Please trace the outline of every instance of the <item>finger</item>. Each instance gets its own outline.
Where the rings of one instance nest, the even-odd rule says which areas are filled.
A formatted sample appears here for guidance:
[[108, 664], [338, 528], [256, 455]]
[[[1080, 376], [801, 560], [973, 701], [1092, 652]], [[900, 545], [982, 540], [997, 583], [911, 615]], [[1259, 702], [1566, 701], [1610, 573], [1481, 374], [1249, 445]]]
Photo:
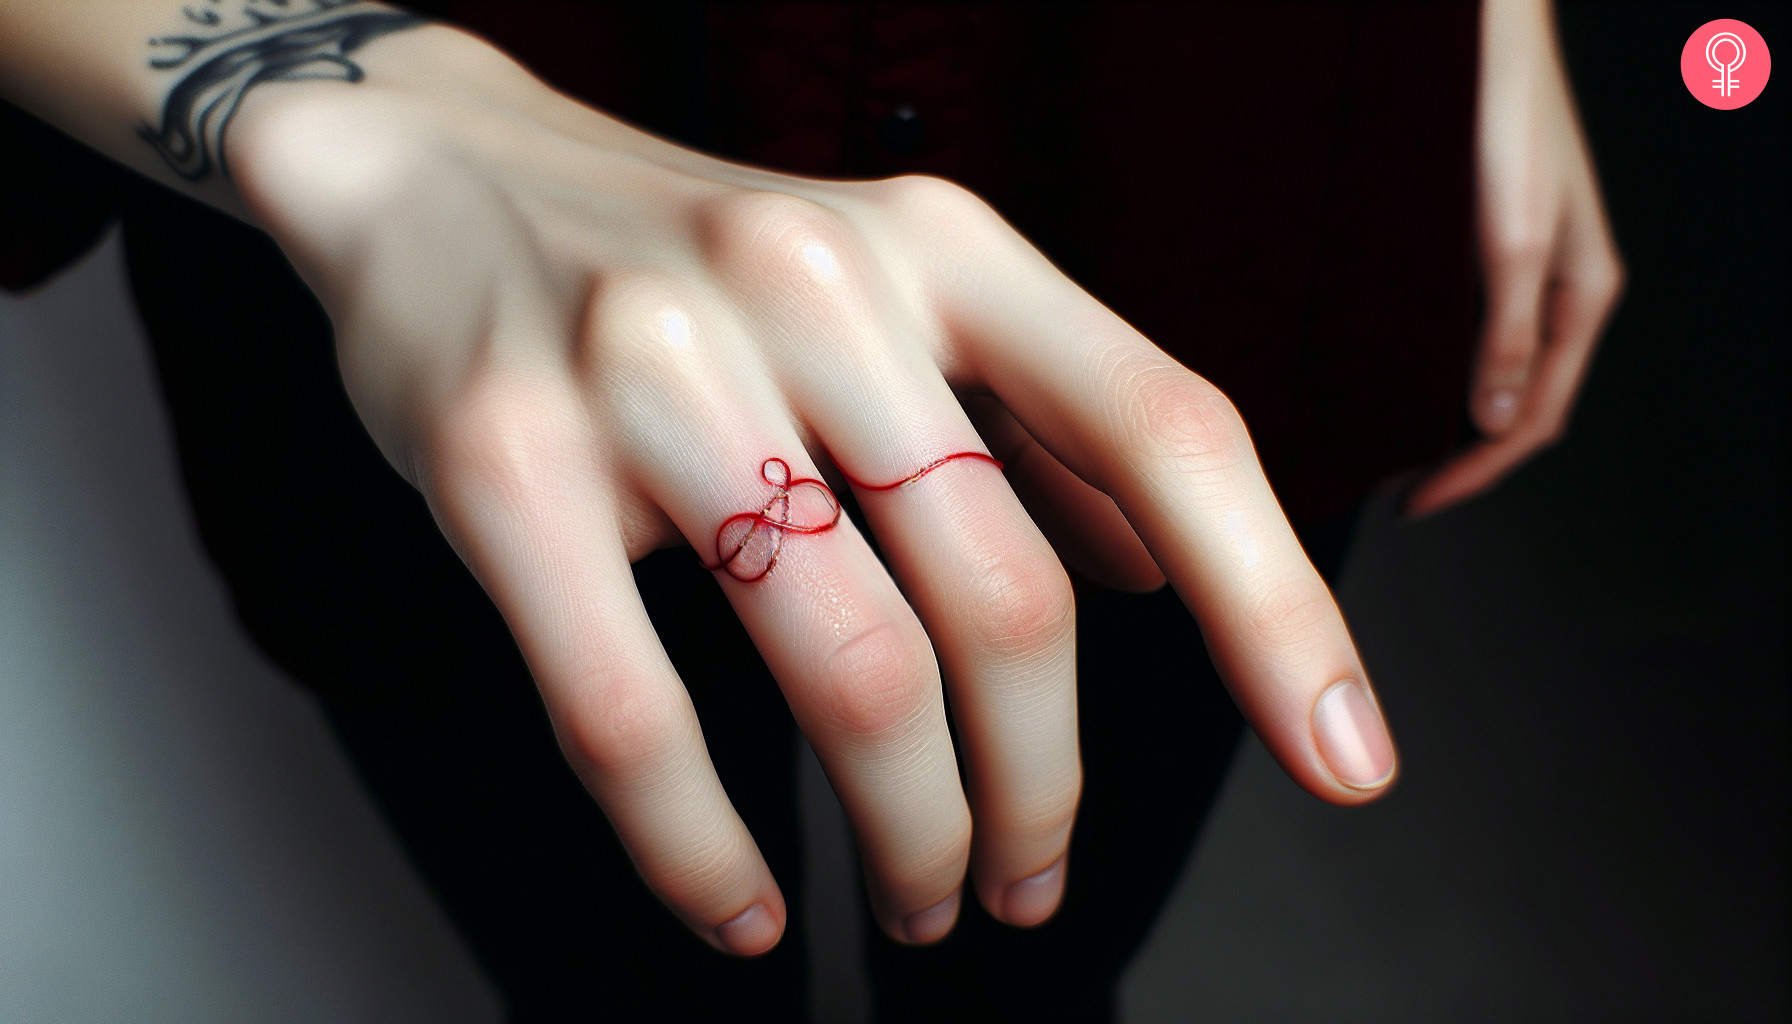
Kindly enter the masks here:
[[1395, 773], [1395, 752], [1361, 663], [1335, 602], [1294, 535], [1264, 478], [1243, 423], [1220, 391], [1182, 367], [1027, 249], [1001, 271], [1032, 283], [1032, 288], [992, 288], [978, 265], [955, 267], [957, 286], [944, 296], [950, 319], [964, 330], [977, 381], [995, 392], [1034, 437], [1075, 473], [1112, 497], [1199, 622], [1214, 662], [1246, 717], [1289, 774], [1313, 793], [1338, 803], [1361, 803], [1383, 792]]
[[[859, 501], [909, 599], [936, 645], [951, 698], [974, 821], [973, 875], [979, 899], [994, 917], [1020, 927], [1040, 924], [1056, 910], [1065, 884], [1064, 862], [1083, 784], [1077, 738], [1074, 601], [1067, 576], [999, 471], [985, 463], [960, 460], [894, 488], [859, 488]], [[929, 465], [915, 456], [903, 461]]]
[[978, 395], [965, 399], [964, 407], [986, 444], [1002, 463], [1010, 486], [1065, 564], [1100, 585], [1125, 592], [1146, 593], [1163, 586], [1165, 578], [1113, 500], [1078, 477], [1042, 447], [994, 397]]
[[1524, 430], [1515, 430], [1499, 440], [1477, 442], [1449, 458], [1440, 466], [1415, 484], [1405, 499], [1401, 513], [1402, 518], [1409, 521], [1425, 518], [1489, 490], [1551, 442], [1551, 438], [1536, 427]]
[[998, 470], [986, 463], [958, 459], [921, 478], [886, 489], [858, 488], [860, 503], [941, 660], [964, 760], [966, 783], [974, 820], [973, 877], [980, 900], [995, 918], [1020, 926], [1039, 925], [1056, 910], [1066, 880], [1063, 865], [1083, 784], [1077, 738], [1074, 601], [1067, 575]]
[[[605, 400], [623, 435], [636, 440], [627, 456], [630, 478], [670, 519], [714, 573], [785, 694], [797, 722], [811, 741], [858, 837], [873, 909], [885, 930], [900, 941], [929, 942], [944, 936], [954, 922], [970, 844], [970, 819], [946, 722], [938, 671], [927, 636], [885, 570], [816, 472], [746, 333], [721, 299], [693, 298], [673, 284], [617, 282], [593, 304], [612, 377], [634, 383], [610, 390]], [[655, 341], [669, 320], [679, 323], [677, 345]]]
[[1542, 353], [1524, 406], [1524, 420], [1500, 439], [1475, 444], [1451, 458], [1418, 483], [1407, 496], [1401, 515], [1410, 521], [1430, 516], [1489, 490], [1543, 450], [1561, 443], [1600, 336], [1622, 288], [1622, 274], [1614, 257], [1607, 257], [1581, 266], [1552, 289], [1549, 299], [1551, 340]]
[[1492, 438], [1508, 432], [1519, 420], [1540, 347], [1546, 265], [1545, 254], [1529, 249], [1496, 245], [1489, 245], [1486, 258], [1487, 311], [1477, 351], [1470, 397], [1470, 415], [1484, 434]]
[[759, 955], [777, 943], [786, 921], [786, 905], [755, 842], [728, 799], [712, 766], [692, 704], [659, 643], [633, 584], [604, 470], [583, 454], [596, 446], [567, 442], [586, 435], [575, 401], [547, 387], [510, 383], [482, 386], [457, 420], [441, 429], [426, 463], [424, 490], [450, 539], [495, 601], [531, 667], [567, 759], [602, 807], [647, 885], [697, 934], [718, 948], [740, 955]]
[[925, 633], [880, 563], [803, 455], [756, 460], [764, 451], [803, 452], [793, 434], [780, 441], [721, 451], [703, 479], [646, 479], [717, 578], [783, 690], [798, 724], [808, 736], [857, 835], [874, 909], [881, 926], [898, 941], [924, 943], [943, 937], [955, 922], [972, 829], [942, 702], [938, 671]]
[[1022, 925], [1039, 924], [1056, 909], [1064, 880], [1063, 862], [1082, 785], [1076, 738], [1074, 604], [1067, 575], [999, 472], [990, 465], [975, 431], [929, 356], [921, 332], [902, 304], [879, 292], [878, 276], [855, 242], [824, 210], [781, 201], [752, 211], [758, 218], [714, 238], [712, 253], [726, 278], [742, 285], [743, 301], [757, 301], [755, 328], [777, 353], [785, 393], [854, 486], [864, 513], [945, 669], [973, 813], [975, 885], [983, 904], [999, 919]]

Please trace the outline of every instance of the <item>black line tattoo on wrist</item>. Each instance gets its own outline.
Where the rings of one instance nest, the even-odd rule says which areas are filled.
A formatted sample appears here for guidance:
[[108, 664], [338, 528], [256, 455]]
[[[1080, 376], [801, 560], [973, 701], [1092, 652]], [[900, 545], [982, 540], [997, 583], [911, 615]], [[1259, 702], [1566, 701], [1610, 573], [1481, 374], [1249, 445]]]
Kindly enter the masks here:
[[247, 91], [262, 82], [328, 79], [352, 83], [362, 80], [363, 70], [348, 56], [374, 38], [425, 23], [422, 17], [353, 0], [208, 0], [183, 7], [183, 16], [200, 31], [151, 39], [150, 68], [185, 72], [166, 96], [159, 127], [141, 123], [137, 131], [183, 179], [202, 181], [215, 169], [228, 178], [223, 149], [224, 132]]

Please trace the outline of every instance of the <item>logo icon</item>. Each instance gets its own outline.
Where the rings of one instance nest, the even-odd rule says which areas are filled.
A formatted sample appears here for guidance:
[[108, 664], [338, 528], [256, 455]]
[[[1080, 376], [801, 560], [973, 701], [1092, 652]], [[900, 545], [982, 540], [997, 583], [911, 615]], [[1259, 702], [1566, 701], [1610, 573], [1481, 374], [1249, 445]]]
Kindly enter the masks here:
[[[1707, 63], [1721, 73], [1721, 77], [1714, 81], [1713, 86], [1720, 90], [1720, 95], [1729, 98], [1738, 85], [1734, 73], [1746, 59], [1746, 44], [1735, 32], [1718, 32], [1709, 38], [1705, 48]], [[1726, 62], [1718, 59], [1716, 52], [1720, 44], [1728, 44], [1733, 50], [1733, 59]]]
[[1693, 96], [1708, 107], [1726, 110], [1744, 107], [1760, 95], [1770, 77], [1771, 63], [1768, 47], [1759, 33], [1746, 23], [1732, 19], [1718, 19], [1700, 26], [1688, 39], [1682, 51], [1681, 68], [1683, 81]]

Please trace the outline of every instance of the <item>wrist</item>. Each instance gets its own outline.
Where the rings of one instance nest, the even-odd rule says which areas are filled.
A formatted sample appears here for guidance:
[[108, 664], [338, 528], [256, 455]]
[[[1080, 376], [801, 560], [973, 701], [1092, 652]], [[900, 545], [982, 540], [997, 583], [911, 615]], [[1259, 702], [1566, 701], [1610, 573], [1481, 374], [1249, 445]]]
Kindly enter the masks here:
[[219, 139], [220, 157], [237, 198], [264, 228], [299, 192], [316, 189], [340, 192], [343, 199], [352, 199], [357, 181], [363, 185], [434, 116], [430, 110], [468, 87], [461, 75], [474, 63], [494, 64], [502, 57], [475, 39], [447, 26], [424, 23], [364, 43], [346, 56], [350, 64], [337, 77], [263, 82], [246, 92], [230, 119], [227, 134]]

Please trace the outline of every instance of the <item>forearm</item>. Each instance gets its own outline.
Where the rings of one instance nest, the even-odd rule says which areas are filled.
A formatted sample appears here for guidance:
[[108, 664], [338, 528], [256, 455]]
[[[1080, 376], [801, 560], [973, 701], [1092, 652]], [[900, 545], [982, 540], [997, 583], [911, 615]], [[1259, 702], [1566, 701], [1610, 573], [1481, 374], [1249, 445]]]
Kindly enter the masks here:
[[244, 206], [231, 184], [226, 144], [232, 124], [266, 92], [282, 83], [330, 79], [337, 87], [363, 78], [364, 50], [384, 37], [422, 25], [421, 19], [396, 9], [359, 0], [240, 0], [228, 3], [211, 0], [0, 0], [0, 95], [89, 145], [152, 178], [242, 217]]

